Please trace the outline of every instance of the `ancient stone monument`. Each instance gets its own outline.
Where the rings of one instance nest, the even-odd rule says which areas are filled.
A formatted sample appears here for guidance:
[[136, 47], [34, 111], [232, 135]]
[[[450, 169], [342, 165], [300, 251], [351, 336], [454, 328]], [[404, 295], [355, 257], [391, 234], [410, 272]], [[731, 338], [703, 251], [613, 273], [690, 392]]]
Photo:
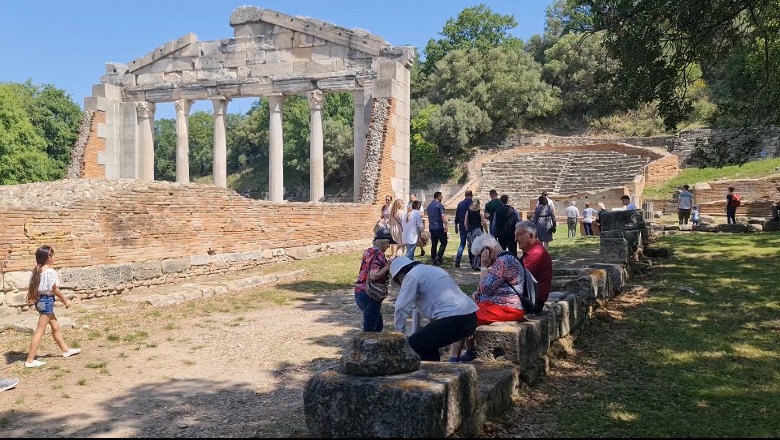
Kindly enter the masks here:
[[269, 201], [280, 202], [284, 196], [283, 164], [282, 107], [286, 96], [306, 95], [310, 104], [311, 118], [310, 131], [311, 201], [321, 201], [324, 195], [322, 111], [328, 93], [351, 92], [354, 98], [354, 202], [373, 203], [378, 194], [390, 193], [405, 198], [409, 191], [409, 138], [410, 68], [415, 56], [413, 47], [392, 46], [380, 38], [358, 29], [347, 29], [312, 18], [295, 17], [253, 6], [242, 6], [232, 13], [229, 23], [233, 28], [233, 36], [222, 40], [200, 41], [191, 33], [169, 42], [126, 64], [113, 62], [106, 65], [106, 73], [93, 88], [93, 95], [85, 99], [86, 116], [69, 176], [154, 180], [154, 154], [153, 131], [156, 106], [166, 103], [175, 104], [177, 141], [176, 162], [177, 182], [188, 182], [188, 115], [194, 100], [212, 100], [214, 113], [213, 180], [216, 186], [226, 187], [226, 149], [225, 116], [231, 98], [248, 97], [267, 99], [270, 105]]

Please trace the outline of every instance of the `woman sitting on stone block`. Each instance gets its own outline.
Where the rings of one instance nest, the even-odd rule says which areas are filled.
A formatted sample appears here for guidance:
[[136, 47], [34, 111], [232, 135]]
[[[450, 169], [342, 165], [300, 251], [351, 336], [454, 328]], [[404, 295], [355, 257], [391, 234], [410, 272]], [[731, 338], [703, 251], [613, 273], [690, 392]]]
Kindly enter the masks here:
[[[524, 272], [519, 259], [507, 251], [503, 251], [497, 239], [485, 234], [476, 238], [472, 246], [472, 252], [483, 257], [479, 284], [477, 290], [471, 297], [478, 306], [477, 315], [477, 325], [486, 325], [497, 322], [517, 321], [523, 319], [525, 315], [518, 292], [523, 292]], [[473, 336], [461, 341], [451, 344], [449, 362], [467, 362], [475, 359], [476, 355]], [[460, 354], [465, 343], [466, 349], [465, 355]]]

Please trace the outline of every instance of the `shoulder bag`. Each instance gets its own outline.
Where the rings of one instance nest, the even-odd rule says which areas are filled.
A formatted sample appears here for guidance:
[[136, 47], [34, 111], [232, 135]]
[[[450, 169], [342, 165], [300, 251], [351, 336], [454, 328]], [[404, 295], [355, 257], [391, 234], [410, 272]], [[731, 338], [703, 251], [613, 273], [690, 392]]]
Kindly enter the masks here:
[[[387, 283], [378, 283], [372, 282], [370, 273], [372, 264], [369, 262], [368, 270], [366, 286], [366, 293], [370, 298], [380, 302], [384, 300], [388, 293], [388, 288]], [[375, 260], [377, 257], [374, 257]]]

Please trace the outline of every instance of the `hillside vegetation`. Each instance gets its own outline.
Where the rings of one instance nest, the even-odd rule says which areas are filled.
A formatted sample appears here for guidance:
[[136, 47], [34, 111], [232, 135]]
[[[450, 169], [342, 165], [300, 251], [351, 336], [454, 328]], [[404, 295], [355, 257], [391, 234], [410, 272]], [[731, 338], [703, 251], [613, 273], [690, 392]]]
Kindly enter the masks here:
[[645, 187], [643, 198], [648, 199], [663, 199], [667, 198], [678, 188], [685, 184], [687, 184], [692, 187], [697, 183], [701, 183], [714, 181], [718, 179], [743, 179], [760, 178], [780, 174], [780, 158], [776, 158], [746, 163], [742, 165], [727, 166], [720, 168], [689, 168], [685, 169], [676, 177], [667, 181], [662, 184], [649, 186]]

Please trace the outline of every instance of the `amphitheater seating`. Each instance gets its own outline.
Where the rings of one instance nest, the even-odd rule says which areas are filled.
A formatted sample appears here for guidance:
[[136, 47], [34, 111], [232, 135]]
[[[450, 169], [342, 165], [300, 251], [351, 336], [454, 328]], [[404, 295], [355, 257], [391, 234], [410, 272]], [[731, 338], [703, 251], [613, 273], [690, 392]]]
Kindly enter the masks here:
[[476, 195], [484, 200], [488, 200], [488, 190], [495, 189], [501, 194], [509, 195], [511, 205], [518, 207], [527, 207], [543, 191], [547, 191], [554, 200], [556, 195], [569, 195], [592, 191], [596, 191], [629, 184], [637, 174], [643, 174], [643, 169], [651, 160], [651, 158], [608, 151], [558, 151], [520, 154], [495, 159], [482, 165], [482, 180]]

